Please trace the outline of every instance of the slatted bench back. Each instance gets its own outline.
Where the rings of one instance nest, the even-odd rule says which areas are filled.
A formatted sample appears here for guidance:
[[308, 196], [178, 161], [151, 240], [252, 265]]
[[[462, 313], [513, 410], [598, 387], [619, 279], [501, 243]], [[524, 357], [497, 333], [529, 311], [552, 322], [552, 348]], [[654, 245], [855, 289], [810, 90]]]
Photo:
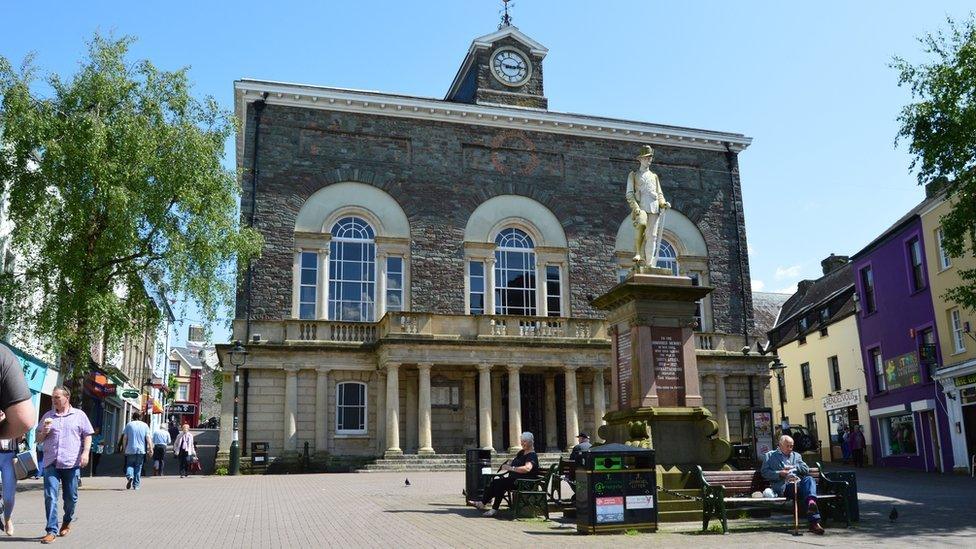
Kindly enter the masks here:
[[[709, 485], [718, 486], [724, 486], [727, 498], [742, 495], [748, 496], [757, 491], [761, 492], [770, 486], [770, 482], [762, 477], [759, 471], [703, 471], [703, 478]], [[820, 476], [818, 468], [810, 468], [809, 475], [819, 482]]]

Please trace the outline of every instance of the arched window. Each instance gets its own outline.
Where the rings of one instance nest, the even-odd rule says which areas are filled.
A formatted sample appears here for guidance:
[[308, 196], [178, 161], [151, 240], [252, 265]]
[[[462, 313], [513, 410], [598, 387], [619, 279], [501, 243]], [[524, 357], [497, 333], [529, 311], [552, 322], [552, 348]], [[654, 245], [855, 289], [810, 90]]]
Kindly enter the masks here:
[[672, 244], [663, 238], [660, 242], [659, 246], [657, 262], [657, 267], [669, 269], [675, 277], [679, 274], [677, 255]]
[[336, 403], [336, 434], [366, 434], [367, 430], [366, 426], [367, 416], [366, 384], [361, 382], [342, 382], [337, 384]]
[[373, 228], [361, 218], [349, 216], [339, 219], [332, 228], [331, 233], [329, 268], [329, 319], [336, 320], [369, 322], [374, 320], [375, 280], [375, 244]]
[[521, 230], [514, 228], [508, 228], [499, 232], [495, 239], [496, 248], [495, 255], [495, 314], [532, 316], [536, 315], [536, 280], [534, 244], [530, 236]]

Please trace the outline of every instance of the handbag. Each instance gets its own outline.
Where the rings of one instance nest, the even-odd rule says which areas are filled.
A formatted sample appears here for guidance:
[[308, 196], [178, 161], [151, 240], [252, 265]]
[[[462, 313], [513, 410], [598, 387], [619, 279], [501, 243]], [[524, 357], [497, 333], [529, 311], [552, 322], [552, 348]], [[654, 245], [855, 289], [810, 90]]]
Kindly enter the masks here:
[[191, 459], [190, 467], [189, 468], [190, 472], [198, 472], [202, 471], [202, 467], [200, 463], [199, 459], [195, 454]]
[[38, 471], [38, 465], [34, 453], [31, 451], [17, 453], [14, 463], [15, 474], [18, 480], [23, 480], [27, 478], [36, 476]]

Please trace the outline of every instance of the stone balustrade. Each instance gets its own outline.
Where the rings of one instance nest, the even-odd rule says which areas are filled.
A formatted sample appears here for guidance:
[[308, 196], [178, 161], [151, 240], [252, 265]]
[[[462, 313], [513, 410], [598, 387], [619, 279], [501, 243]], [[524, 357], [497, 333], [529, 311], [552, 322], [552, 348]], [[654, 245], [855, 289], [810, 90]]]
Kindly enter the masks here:
[[[459, 340], [485, 340], [502, 339], [515, 341], [548, 339], [560, 342], [585, 341], [608, 341], [607, 326], [603, 320], [559, 317], [536, 317], [493, 315], [451, 315], [410, 312], [390, 312], [378, 322], [370, 323], [315, 320], [252, 321], [251, 334], [260, 336], [260, 343], [311, 343], [371, 344], [381, 339], [394, 338], [425, 338]], [[695, 337], [696, 350], [717, 352], [741, 352], [745, 339], [740, 335], [711, 332], [696, 332]], [[235, 324], [235, 334], [244, 332], [244, 321], [238, 320]]]

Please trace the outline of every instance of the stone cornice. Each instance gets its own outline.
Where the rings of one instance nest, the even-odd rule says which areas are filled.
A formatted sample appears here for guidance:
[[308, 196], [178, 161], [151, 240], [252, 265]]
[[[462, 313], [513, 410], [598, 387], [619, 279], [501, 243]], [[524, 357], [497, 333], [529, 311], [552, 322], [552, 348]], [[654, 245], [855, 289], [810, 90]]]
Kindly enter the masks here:
[[649, 123], [514, 107], [498, 107], [452, 102], [429, 98], [405, 96], [366, 91], [245, 79], [235, 82], [235, 113], [242, 123], [242, 129], [238, 134], [238, 164], [242, 159], [246, 104], [259, 99], [267, 92], [266, 104], [455, 123], [480, 125], [529, 131], [537, 131], [575, 136], [719, 151], [731, 150], [739, 153], [751, 144], [752, 139], [741, 134], [660, 125]]

